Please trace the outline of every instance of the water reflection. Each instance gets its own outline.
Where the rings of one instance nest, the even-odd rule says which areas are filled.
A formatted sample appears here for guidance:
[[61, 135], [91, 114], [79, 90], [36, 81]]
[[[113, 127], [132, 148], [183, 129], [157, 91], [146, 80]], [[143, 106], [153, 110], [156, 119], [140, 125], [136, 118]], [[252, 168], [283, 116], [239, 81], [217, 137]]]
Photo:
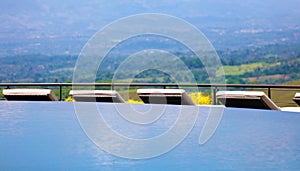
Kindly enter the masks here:
[[1, 102], [0, 115], [0, 136], [10, 135], [14, 135], [19, 136], [23, 135], [26, 128], [25, 128], [21, 126], [26, 120], [25, 114], [26, 115], [25, 109], [29, 107], [25, 104], [27, 103], [13, 102]]
[[[222, 120], [216, 132], [208, 142], [202, 145], [198, 144], [198, 139], [208, 114], [208, 107], [199, 107], [200, 114], [194, 128], [184, 141], [171, 151], [161, 156], [146, 160], [133, 160], [116, 157], [101, 150], [85, 135], [77, 120], [72, 103], [54, 102], [0, 102], [0, 164], [1, 170], [42, 170], [46, 169], [51, 170], [241, 170], [254, 169], [267, 170], [278, 169], [283, 170], [290, 169], [299, 170], [300, 150], [300, 114], [276, 111], [247, 110], [239, 109], [226, 109]], [[105, 118], [118, 132], [137, 138], [143, 138], [158, 134], [164, 131], [176, 120], [173, 118], [176, 107], [167, 108], [165, 113], [172, 117], [163, 116], [148, 129], [135, 125], [131, 125], [116, 114], [112, 106], [108, 104], [97, 104], [105, 113]]]

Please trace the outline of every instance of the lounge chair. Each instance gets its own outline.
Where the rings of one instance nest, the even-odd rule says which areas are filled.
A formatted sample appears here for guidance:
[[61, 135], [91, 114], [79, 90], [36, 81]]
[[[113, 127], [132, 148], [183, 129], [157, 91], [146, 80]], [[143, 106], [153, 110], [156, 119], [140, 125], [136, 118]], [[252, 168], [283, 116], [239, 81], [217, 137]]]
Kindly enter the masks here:
[[183, 89], [139, 89], [138, 88], [137, 93], [144, 103], [161, 104], [165, 104], [184, 105], [195, 105], [193, 101], [192, 100]]
[[280, 108], [263, 92], [242, 91], [218, 91], [216, 95], [217, 100], [219, 101], [227, 107], [246, 108], [262, 109], [275, 110], [280, 110]]
[[9, 101], [58, 101], [58, 100], [54, 93], [49, 89], [4, 89], [3, 92], [4, 97]]
[[69, 94], [71, 97], [75, 99], [75, 101], [84, 102], [102, 102], [119, 103], [125, 103], [124, 99], [120, 96], [118, 92], [113, 90], [71, 90]]
[[293, 99], [300, 107], [300, 93], [296, 93]]

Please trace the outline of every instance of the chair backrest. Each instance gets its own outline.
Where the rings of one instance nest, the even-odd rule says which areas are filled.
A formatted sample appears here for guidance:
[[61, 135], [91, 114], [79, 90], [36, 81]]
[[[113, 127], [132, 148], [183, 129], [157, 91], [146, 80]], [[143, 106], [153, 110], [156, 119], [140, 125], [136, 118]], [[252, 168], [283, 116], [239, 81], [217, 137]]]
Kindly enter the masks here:
[[137, 93], [144, 103], [161, 104], [165, 104], [184, 105], [195, 105], [193, 101], [192, 100], [183, 89], [139, 89], [138, 88]]
[[218, 91], [216, 95], [217, 100], [219, 101], [227, 107], [246, 108], [261, 109], [276, 110], [280, 110], [280, 108], [263, 92], [242, 91]]
[[125, 100], [121, 97], [117, 91], [113, 90], [71, 90], [69, 94], [75, 101], [86, 102], [101, 102], [118, 103], [125, 103]]
[[58, 100], [54, 93], [49, 89], [4, 89], [3, 92], [4, 97], [8, 100], [11, 101], [58, 101]]
[[300, 107], [300, 93], [296, 93], [293, 99]]

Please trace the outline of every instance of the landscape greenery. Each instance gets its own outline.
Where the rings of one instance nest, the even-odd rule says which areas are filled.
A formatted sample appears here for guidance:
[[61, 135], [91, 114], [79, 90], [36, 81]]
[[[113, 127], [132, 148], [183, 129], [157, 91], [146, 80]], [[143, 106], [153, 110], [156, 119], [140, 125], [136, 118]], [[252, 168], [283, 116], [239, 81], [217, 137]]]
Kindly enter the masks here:
[[[269, 45], [267, 46], [232, 50], [228, 49], [217, 52], [221, 59], [226, 79], [226, 83], [237, 83], [244, 84], [248, 83], [253, 84], [283, 84], [289, 82], [300, 80], [300, 45]], [[0, 83], [10, 82], [72, 82], [73, 71], [75, 67], [77, 56], [59, 55], [45, 56], [47, 55], [38, 55], [15, 56], [0, 57]], [[188, 55], [183, 52], [177, 52], [176, 54], [180, 59], [190, 70], [198, 83], [209, 83], [209, 78], [206, 69], [198, 58]], [[96, 82], [110, 82], [119, 66], [126, 57], [119, 57], [117, 53], [110, 56], [103, 61], [97, 74]], [[166, 73], [154, 69], [152, 70], [147, 70], [136, 74], [133, 82], [166, 83], [176, 82], [176, 80]], [[215, 72], [217, 75], [221, 73], [220, 70]], [[182, 70], [182, 76], [186, 73]]]

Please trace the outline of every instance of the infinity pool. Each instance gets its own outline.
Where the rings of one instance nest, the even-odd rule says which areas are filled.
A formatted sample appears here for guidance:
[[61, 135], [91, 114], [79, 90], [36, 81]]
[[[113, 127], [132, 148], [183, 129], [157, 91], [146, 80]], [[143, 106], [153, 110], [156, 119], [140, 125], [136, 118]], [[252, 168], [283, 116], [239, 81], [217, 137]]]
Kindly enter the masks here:
[[[300, 113], [291, 113], [287, 112], [243, 109], [225, 108], [221, 122], [216, 131], [210, 139], [204, 144], [199, 144], [199, 136], [209, 113], [210, 107], [204, 106], [197, 107], [199, 114], [194, 127], [188, 135], [180, 144], [170, 151], [157, 157], [146, 159], [128, 159], [115, 156], [102, 150], [92, 142], [82, 129], [76, 115], [73, 103], [55, 102], [13, 102], [1, 101], [0, 106], [0, 170], [259, 170], [300, 170]], [[164, 108], [163, 115], [157, 120], [148, 126], [129, 123], [119, 116], [114, 104], [98, 103], [96, 107], [103, 112], [104, 117], [114, 130], [120, 134], [133, 138], [150, 138], [164, 132], [175, 122], [180, 110], [179, 106], [168, 106]], [[151, 105], [136, 105], [137, 110], [148, 110]]]

